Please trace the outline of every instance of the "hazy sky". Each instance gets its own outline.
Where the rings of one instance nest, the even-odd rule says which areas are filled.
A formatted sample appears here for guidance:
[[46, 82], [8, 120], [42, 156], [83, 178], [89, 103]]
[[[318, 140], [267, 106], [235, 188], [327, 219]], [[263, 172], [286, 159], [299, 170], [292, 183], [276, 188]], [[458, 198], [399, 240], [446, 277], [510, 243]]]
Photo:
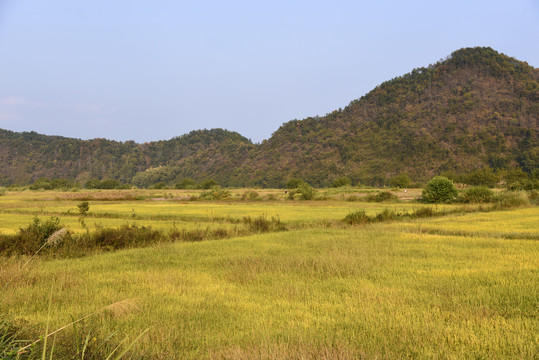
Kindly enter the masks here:
[[344, 0], [311, 1], [279, 0], [268, 1], [96, 0], [0, 0], [0, 128], [16, 131], [28, 131], [86, 139], [98, 137], [142, 142], [172, 138], [197, 129], [221, 127], [238, 132], [256, 142], [266, 139], [284, 122], [316, 115], [324, 115], [360, 97], [382, 82], [435, 62], [461, 47], [488, 46], [539, 68], [539, 0], [376, 1]]

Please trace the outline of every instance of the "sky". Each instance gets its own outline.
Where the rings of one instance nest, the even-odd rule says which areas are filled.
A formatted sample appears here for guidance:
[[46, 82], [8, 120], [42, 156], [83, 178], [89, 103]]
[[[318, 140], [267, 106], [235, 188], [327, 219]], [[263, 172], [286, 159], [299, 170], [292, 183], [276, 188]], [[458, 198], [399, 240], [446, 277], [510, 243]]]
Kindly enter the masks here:
[[84, 139], [103, 138], [121, 141], [134, 140], [139, 143], [169, 139], [199, 129], [224, 128], [239, 133], [255, 142], [267, 139], [285, 122], [329, 113], [359, 98], [383, 82], [436, 62], [462, 47], [487, 46], [539, 68], [539, 0], [369, 1], [353, 0], [191, 1], [155, 0], [151, 1], [125, 0], [0, 0], [0, 128], [18, 132], [27, 131]]

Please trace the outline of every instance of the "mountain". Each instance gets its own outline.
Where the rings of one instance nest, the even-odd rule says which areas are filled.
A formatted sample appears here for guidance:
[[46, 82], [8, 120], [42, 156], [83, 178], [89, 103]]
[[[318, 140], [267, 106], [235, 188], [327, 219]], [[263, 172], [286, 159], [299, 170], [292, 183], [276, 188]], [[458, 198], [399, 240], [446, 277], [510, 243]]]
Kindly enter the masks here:
[[219, 129], [195, 131], [174, 139], [143, 144], [95, 139], [86, 141], [28, 133], [15, 133], [0, 129], [0, 183], [5, 184], [30, 182], [40, 177], [64, 177], [81, 181], [91, 178], [112, 178], [142, 186], [158, 181], [173, 182], [185, 177], [201, 180], [212, 178], [224, 185], [280, 186], [290, 178], [302, 178], [314, 185], [327, 185], [337, 178], [347, 175], [354, 183], [383, 184], [392, 176], [405, 173], [419, 182], [443, 171], [463, 173], [488, 166], [495, 169], [520, 168], [529, 173], [537, 169], [539, 161], [538, 131], [539, 127], [539, 69], [488, 48], [459, 49], [442, 61], [383, 83], [361, 98], [353, 101], [347, 106], [324, 116], [291, 121], [284, 124], [268, 139], [259, 144], [253, 144], [239, 134]]

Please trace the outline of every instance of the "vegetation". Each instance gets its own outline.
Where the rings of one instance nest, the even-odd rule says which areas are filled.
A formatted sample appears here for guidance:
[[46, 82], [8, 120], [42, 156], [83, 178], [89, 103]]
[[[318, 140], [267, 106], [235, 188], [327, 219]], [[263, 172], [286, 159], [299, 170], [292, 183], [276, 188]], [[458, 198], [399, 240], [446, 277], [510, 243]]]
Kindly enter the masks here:
[[[370, 194], [379, 195], [385, 191], [347, 187], [320, 190], [327, 201], [286, 201], [283, 190], [228, 189], [227, 201], [186, 201], [211, 190], [91, 190], [79, 193], [59, 191], [7, 191], [0, 199], [0, 257], [0, 284], [9, 283], [0, 297], [0, 355], [41, 339], [27, 356], [83, 359], [107, 357], [120, 345], [114, 356], [129, 350], [124, 358], [340, 358], [387, 358], [472, 356], [487, 358], [534, 358], [537, 350], [534, 335], [539, 331], [535, 317], [537, 288], [538, 248], [537, 208], [530, 207], [527, 192], [495, 192], [491, 204], [470, 204], [418, 205], [415, 201], [377, 203], [360, 201]], [[33, 247], [22, 254], [20, 245], [32, 237]], [[43, 336], [82, 318], [86, 320], [70, 325], [55, 336]], [[89, 225], [85, 228], [80, 225], [81, 208]], [[357, 202], [345, 201], [351, 195], [358, 196]], [[406, 194], [420, 194], [419, 190], [410, 189]], [[404, 197], [404, 190], [391, 193]]]
[[451, 201], [457, 197], [458, 193], [451, 180], [445, 177], [441, 176], [436, 176], [428, 182], [423, 190], [422, 195], [422, 200], [429, 203], [443, 203]]

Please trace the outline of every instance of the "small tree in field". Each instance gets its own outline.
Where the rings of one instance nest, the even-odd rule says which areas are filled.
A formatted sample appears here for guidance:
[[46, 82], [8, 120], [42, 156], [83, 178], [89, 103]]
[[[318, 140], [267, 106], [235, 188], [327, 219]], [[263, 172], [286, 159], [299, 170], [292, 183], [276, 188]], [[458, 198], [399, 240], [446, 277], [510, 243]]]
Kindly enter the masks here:
[[454, 186], [452, 181], [445, 177], [441, 176], [436, 176], [429, 181], [423, 190], [422, 195], [422, 200], [426, 202], [433, 203], [441, 203], [450, 201], [457, 197], [458, 193]]

